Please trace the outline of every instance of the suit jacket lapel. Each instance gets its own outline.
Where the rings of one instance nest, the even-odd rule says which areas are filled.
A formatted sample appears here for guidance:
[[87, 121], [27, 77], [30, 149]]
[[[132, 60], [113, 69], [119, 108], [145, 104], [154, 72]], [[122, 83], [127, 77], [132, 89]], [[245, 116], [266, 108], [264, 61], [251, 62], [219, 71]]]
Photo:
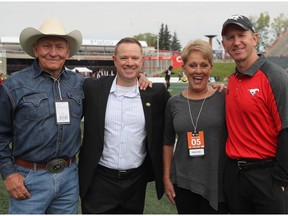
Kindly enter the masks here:
[[98, 117], [99, 123], [98, 121], [99, 127], [97, 128], [99, 128], [101, 136], [101, 140], [102, 146], [104, 143], [104, 137], [105, 119], [106, 109], [111, 86], [115, 77], [111, 77], [111, 79], [106, 79], [103, 81], [101, 91], [96, 94], [99, 94], [99, 99], [98, 103], [99, 107]]
[[147, 135], [147, 141], [148, 147], [151, 142], [152, 134], [152, 102], [151, 97], [149, 93], [146, 92], [149, 90], [140, 90], [141, 99], [144, 112], [145, 118], [145, 124]]

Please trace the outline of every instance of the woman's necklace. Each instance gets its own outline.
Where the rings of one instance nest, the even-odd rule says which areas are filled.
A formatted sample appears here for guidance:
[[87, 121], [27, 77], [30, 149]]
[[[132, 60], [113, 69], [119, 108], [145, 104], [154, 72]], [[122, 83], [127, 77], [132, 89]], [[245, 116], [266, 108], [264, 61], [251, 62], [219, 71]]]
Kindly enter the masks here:
[[189, 90], [187, 86], [187, 102], [189, 110], [189, 111], [191, 122], [194, 128], [194, 132], [192, 133], [197, 134], [197, 128], [199, 117], [202, 111], [203, 106], [207, 97], [209, 90], [209, 86], [207, 92], [204, 98], [199, 111], [198, 115], [196, 119], [196, 122], [194, 123], [193, 117], [191, 113], [191, 110], [189, 100]]

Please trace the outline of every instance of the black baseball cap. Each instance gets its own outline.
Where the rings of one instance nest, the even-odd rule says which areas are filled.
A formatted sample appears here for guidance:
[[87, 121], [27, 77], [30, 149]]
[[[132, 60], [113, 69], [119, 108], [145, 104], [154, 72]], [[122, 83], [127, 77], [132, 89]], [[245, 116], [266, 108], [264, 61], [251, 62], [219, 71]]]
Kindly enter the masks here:
[[241, 27], [246, 30], [250, 30], [254, 32], [255, 32], [252, 24], [250, 20], [246, 17], [242, 15], [234, 15], [232, 16], [225, 21], [222, 27], [222, 30], [221, 35], [223, 36], [225, 32], [226, 27], [231, 24], [235, 24]]

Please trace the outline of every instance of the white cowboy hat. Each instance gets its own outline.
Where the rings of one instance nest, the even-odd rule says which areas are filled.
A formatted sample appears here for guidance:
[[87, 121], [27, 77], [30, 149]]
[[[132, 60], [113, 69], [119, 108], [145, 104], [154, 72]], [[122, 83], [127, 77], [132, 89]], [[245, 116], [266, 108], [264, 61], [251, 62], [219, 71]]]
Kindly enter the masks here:
[[82, 35], [80, 31], [76, 30], [72, 31], [69, 33], [66, 32], [63, 25], [59, 20], [55, 19], [48, 19], [40, 26], [39, 30], [36, 29], [31, 27], [25, 28], [21, 33], [19, 38], [22, 49], [28, 54], [33, 57], [35, 57], [33, 49], [33, 45], [41, 38], [45, 36], [58, 36], [65, 39], [68, 43], [70, 48], [70, 57], [76, 54], [79, 50], [82, 43]]

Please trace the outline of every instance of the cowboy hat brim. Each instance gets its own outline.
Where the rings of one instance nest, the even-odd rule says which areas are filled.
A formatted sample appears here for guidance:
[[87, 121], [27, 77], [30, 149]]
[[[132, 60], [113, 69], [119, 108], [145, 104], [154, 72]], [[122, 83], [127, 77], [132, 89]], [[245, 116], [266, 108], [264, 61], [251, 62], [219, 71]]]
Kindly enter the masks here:
[[70, 57], [76, 54], [79, 50], [82, 43], [82, 35], [79, 30], [75, 30], [67, 34], [47, 33], [47, 34], [40, 31], [34, 28], [30, 27], [28, 27], [22, 31], [19, 38], [22, 49], [29, 55], [33, 57], [35, 57], [33, 49], [33, 45], [41, 38], [45, 36], [55, 36], [60, 37], [66, 40], [67, 41], [70, 48], [70, 53], [69, 57]]

